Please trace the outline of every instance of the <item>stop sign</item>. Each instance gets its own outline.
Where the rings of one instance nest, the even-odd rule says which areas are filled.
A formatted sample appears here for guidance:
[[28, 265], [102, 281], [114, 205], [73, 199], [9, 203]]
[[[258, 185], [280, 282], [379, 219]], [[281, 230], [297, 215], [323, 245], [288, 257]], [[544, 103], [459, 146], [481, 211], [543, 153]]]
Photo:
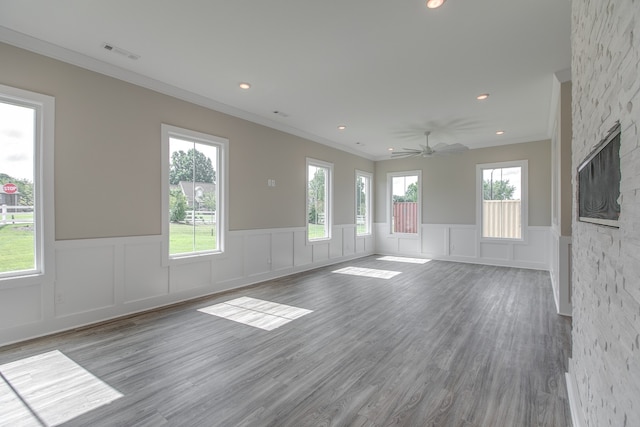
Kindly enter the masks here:
[[16, 193], [18, 188], [17, 187], [15, 184], [11, 183], [7, 183], [3, 185], [3, 191], [7, 194], [11, 194]]

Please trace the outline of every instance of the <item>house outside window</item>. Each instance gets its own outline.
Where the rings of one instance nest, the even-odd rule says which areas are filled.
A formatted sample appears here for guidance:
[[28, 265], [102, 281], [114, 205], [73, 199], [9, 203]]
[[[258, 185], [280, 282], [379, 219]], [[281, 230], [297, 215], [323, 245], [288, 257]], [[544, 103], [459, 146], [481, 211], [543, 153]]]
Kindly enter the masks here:
[[166, 239], [168, 258], [173, 259], [219, 253], [223, 251], [224, 231], [224, 197], [225, 163], [228, 140], [218, 137], [167, 125], [162, 125], [163, 141], [163, 155], [165, 163], [163, 170], [164, 193], [163, 234]]
[[477, 215], [482, 239], [501, 239], [524, 240], [524, 231], [527, 224], [527, 160], [523, 161], [504, 162], [498, 163], [477, 165], [478, 200]]
[[45, 270], [51, 271], [53, 267], [54, 221], [53, 190], [54, 99], [48, 96], [0, 85], [0, 178], [0, 278], [18, 278], [28, 276], [45, 274]]
[[327, 240], [331, 239], [332, 218], [332, 182], [333, 164], [318, 160], [307, 158], [307, 189], [306, 193], [307, 205], [306, 213], [307, 233], [307, 241], [310, 242]]

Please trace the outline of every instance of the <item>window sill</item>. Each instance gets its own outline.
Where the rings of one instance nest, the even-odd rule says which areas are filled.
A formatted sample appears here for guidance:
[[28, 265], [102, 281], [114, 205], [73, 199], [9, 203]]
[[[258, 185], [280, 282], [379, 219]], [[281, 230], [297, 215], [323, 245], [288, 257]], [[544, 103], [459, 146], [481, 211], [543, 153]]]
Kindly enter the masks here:
[[215, 252], [209, 252], [193, 254], [186, 254], [182, 255], [170, 256], [166, 259], [166, 265], [164, 266], [179, 265], [202, 262], [206, 262], [214, 260], [214, 258], [221, 257], [225, 253], [221, 251], [217, 251]]

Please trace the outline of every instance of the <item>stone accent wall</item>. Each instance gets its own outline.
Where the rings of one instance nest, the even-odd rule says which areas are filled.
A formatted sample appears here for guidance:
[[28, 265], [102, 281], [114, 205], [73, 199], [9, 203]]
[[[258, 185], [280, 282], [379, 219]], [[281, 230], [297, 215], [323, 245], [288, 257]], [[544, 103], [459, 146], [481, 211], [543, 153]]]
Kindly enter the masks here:
[[[640, 0], [572, 0], [572, 28], [573, 128], [572, 159], [574, 175], [573, 266], [573, 348], [569, 374], [577, 388], [579, 408], [585, 424], [592, 427], [640, 425], [640, 147]], [[579, 164], [619, 119], [621, 126], [621, 213], [619, 229], [576, 222], [575, 171]]]

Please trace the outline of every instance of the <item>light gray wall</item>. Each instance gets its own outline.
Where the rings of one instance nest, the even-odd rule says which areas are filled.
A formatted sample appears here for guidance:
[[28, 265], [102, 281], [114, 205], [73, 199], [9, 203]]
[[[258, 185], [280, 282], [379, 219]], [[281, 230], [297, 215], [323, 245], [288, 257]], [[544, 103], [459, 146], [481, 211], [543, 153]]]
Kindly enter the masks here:
[[[334, 164], [334, 224], [354, 224], [355, 169], [373, 172], [374, 166], [372, 161], [295, 136], [186, 102], [134, 85], [8, 45], [0, 43], [1, 72], [0, 83], [53, 96], [56, 101], [55, 158], [56, 240], [131, 236], [159, 235], [161, 231], [160, 124], [165, 123], [229, 139], [229, 225], [231, 230], [301, 227], [305, 225], [305, 157], [309, 156]], [[267, 179], [276, 179], [276, 188], [267, 186]]]
[[398, 159], [379, 161], [375, 164], [376, 197], [375, 202], [375, 222], [382, 223], [387, 220], [386, 189], [387, 173], [410, 170], [422, 170], [422, 224], [476, 224], [476, 164], [521, 160], [528, 160], [529, 178], [529, 226], [549, 226], [551, 222], [551, 147], [548, 140], [472, 150], [443, 157]]
[[640, 229], [640, 167], [640, 138], [638, 130], [640, 119], [640, 6], [635, 0], [572, 0], [573, 165], [573, 171], [619, 119], [621, 126], [621, 212], [619, 229], [575, 221], [574, 201], [573, 244], [573, 345], [570, 376], [577, 385], [578, 405], [586, 426], [634, 426], [640, 422]]

